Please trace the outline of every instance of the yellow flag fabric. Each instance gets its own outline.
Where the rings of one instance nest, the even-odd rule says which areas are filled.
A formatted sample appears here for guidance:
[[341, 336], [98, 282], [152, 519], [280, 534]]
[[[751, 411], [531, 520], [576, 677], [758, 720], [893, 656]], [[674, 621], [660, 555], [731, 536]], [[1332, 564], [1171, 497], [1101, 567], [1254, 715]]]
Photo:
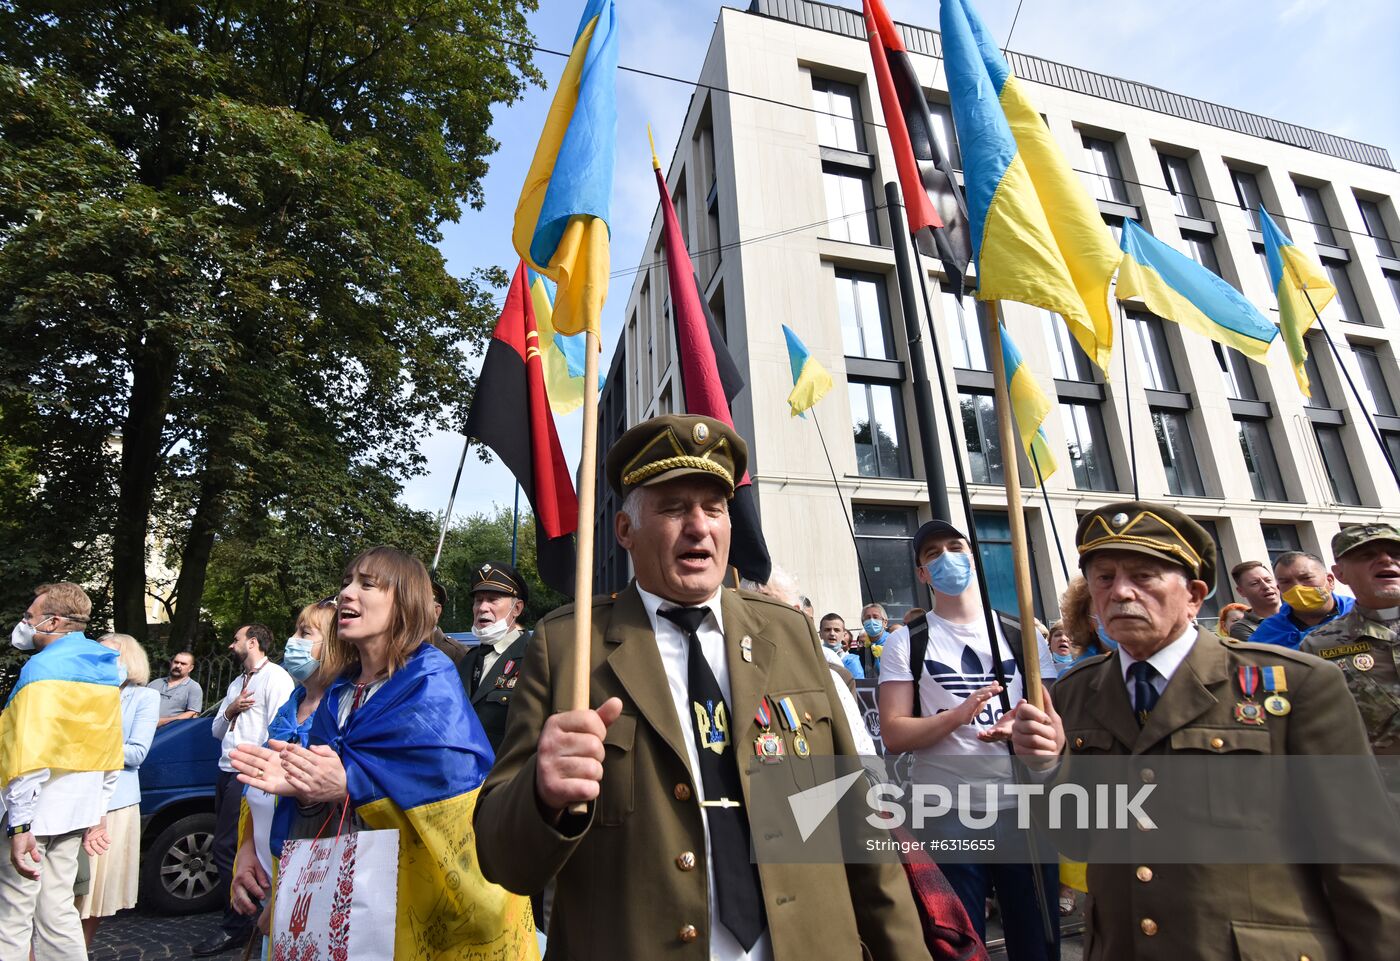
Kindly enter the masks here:
[[19, 775], [48, 768], [74, 772], [119, 770], [124, 766], [119, 693], [117, 685], [57, 679], [44, 679], [28, 683], [15, 691], [0, 717], [0, 787]]
[[1279, 327], [1301, 392], [1307, 397], [1311, 397], [1310, 385], [1305, 366], [1307, 351], [1304, 337], [1320, 313], [1335, 296], [1336, 291], [1319, 266], [1306, 257], [1280, 229], [1262, 205], [1259, 210], [1261, 229], [1265, 242], [1265, 253], [1280, 312]]
[[1051, 408], [1051, 402], [1024, 364], [1021, 354], [1004, 326], [998, 325], [1011, 405], [1020, 438], [1033, 467], [1038, 469], [1042, 482], [1057, 470], [1057, 462], [1050, 449], [1048, 441], [1041, 427]]
[[484, 879], [477, 859], [473, 816], [479, 790], [402, 811], [387, 797], [356, 808], [357, 813], [370, 829], [399, 831], [398, 922], [395, 940], [395, 961], [536, 961], [540, 957], [530, 901]]

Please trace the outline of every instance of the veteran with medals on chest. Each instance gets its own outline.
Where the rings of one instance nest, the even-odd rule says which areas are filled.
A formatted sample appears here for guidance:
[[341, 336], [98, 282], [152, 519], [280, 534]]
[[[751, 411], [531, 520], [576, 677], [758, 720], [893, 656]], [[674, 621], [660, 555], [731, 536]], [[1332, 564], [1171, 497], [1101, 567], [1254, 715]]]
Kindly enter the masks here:
[[528, 586], [517, 570], [511, 565], [487, 562], [473, 572], [471, 586], [473, 601], [473, 631], [480, 642], [469, 650], [456, 668], [494, 752], [499, 753], [505, 730], [508, 711], [518, 683], [530, 636], [518, 623], [528, 600]]
[[[1209, 754], [1362, 755], [1368, 750], [1362, 722], [1338, 669], [1314, 657], [1273, 646], [1224, 640], [1195, 626], [1195, 616], [1215, 579], [1216, 549], [1208, 532], [1173, 507], [1123, 501], [1094, 510], [1082, 519], [1075, 539], [1094, 612], [1119, 649], [1081, 662], [1059, 678], [1043, 712], [1023, 702], [1016, 709], [1012, 740], [1017, 754], [1073, 761], [1074, 756]], [[1400, 942], [1400, 882], [1392, 864], [1089, 864], [1085, 961], [1233, 961], [1270, 958], [1365, 961], [1390, 954]]]
[[[485, 875], [516, 893], [534, 893], [554, 879], [556, 890], [548, 935], [549, 958], [674, 958], [797, 961], [816, 959], [927, 959], [920, 923], [900, 865], [755, 864], [751, 861], [748, 762], [756, 755], [796, 763], [810, 755], [857, 753], [811, 624], [800, 612], [760, 595], [724, 589], [730, 537], [728, 501], [748, 462], [746, 444], [726, 425], [706, 417], [667, 415], [634, 426], [608, 451], [605, 474], [625, 502], [615, 521], [615, 537], [630, 554], [636, 580], [616, 597], [593, 598], [589, 711], [568, 710], [573, 662], [573, 606], [564, 607], [540, 620], [527, 654], [498, 760], [485, 785], [476, 813], [479, 858]], [[569, 813], [577, 802], [586, 802], [586, 813]]]

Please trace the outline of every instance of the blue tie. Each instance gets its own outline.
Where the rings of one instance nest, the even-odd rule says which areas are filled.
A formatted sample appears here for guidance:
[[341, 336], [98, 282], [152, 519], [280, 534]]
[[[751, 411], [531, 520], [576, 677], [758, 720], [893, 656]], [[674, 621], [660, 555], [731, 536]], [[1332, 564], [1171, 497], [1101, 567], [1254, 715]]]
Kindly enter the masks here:
[[1156, 669], [1146, 661], [1137, 661], [1130, 665], [1127, 672], [1132, 685], [1135, 714], [1140, 727], [1144, 724], [1148, 716], [1156, 705], [1160, 696], [1153, 682], [1159, 675]]

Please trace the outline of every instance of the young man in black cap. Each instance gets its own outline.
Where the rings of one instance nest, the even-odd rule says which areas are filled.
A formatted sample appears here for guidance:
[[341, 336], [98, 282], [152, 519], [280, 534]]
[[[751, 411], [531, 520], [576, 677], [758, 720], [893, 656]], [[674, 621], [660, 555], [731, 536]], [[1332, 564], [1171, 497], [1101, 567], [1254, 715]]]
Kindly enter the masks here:
[[524, 612], [528, 594], [526, 582], [515, 568], [507, 564], [485, 563], [472, 573], [473, 629], [480, 643], [471, 649], [458, 665], [460, 676], [494, 751], [498, 752], [504, 735], [508, 710], [515, 691], [530, 635], [517, 624]]
[[[887, 635], [880, 665], [879, 706], [882, 736], [888, 752], [914, 754], [914, 783], [976, 784], [1011, 776], [1006, 744], [1010, 723], [998, 725], [1004, 713], [976, 579], [976, 566], [968, 538], [945, 520], [933, 520], [923, 525], [915, 535], [916, 577], [933, 591], [933, 607], [924, 617]], [[985, 901], [996, 893], [1005, 929], [1008, 957], [1013, 961], [1058, 959], [1058, 927], [1054, 946], [1045, 943], [1032, 865], [967, 863], [940, 859], [941, 869], [961, 901], [980, 937], [985, 937]], [[1010, 703], [1014, 705], [1023, 695], [1023, 678], [1004, 636], [997, 640]], [[1054, 681], [1054, 666], [1044, 638], [1038, 637], [1041, 672], [1047, 685]], [[1057, 864], [1042, 865], [1044, 892], [1057, 890]]]

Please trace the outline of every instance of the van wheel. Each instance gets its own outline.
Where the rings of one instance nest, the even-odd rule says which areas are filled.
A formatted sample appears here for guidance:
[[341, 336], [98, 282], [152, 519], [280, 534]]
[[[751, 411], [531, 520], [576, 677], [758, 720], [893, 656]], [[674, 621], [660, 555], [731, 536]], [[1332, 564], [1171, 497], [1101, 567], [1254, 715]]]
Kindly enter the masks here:
[[141, 862], [140, 895], [143, 902], [164, 914], [183, 915], [209, 912], [218, 907], [218, 871], [214, 863], [212, 852], [216, 820], [212, 811], [186, 815], [166, 827], [146, 850]]

